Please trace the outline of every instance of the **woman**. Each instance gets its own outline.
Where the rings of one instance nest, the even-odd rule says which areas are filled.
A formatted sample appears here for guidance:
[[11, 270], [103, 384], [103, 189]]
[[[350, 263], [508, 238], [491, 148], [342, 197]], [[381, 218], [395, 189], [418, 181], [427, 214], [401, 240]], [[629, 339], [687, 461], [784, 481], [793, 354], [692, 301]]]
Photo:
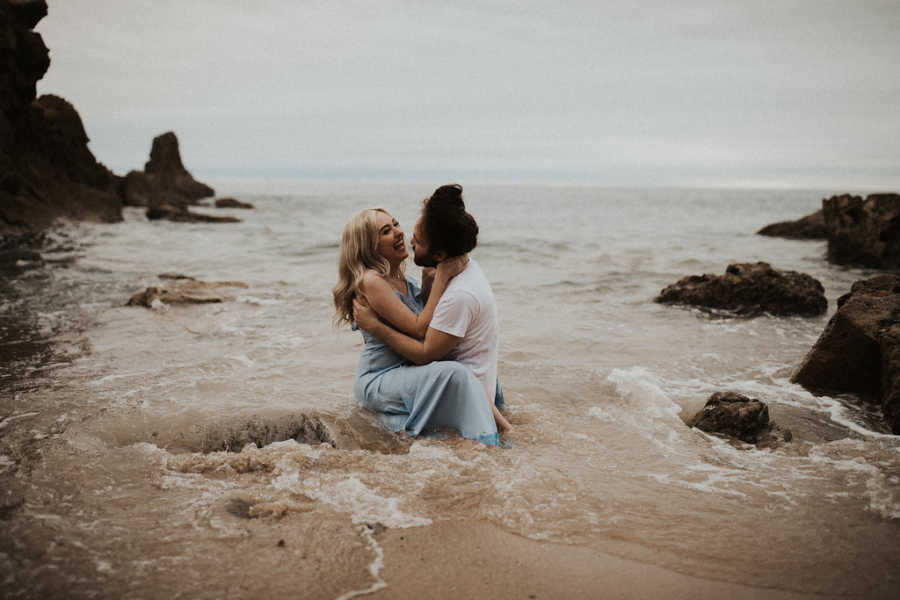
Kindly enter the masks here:
[[[406, 430], [412, 435], [419, 435], [423, 430], [446, 427], [457, 429], [462, 436], [491, 445], [499, 444], [497, 427], [482, 385], [470, 368], [454, 361], [439, 361], [415, 367], [378, 339], [363, 330], [365, 344], [358, 366], [354, 388], [357, 401], [377, 414], [388, 428], [395, 431]], [[437, 268], [425, 301], [416, 282], [404, 274], [407, 252], [403, 231], [396, 220], [383, 209], [366, 209], [351, 218], [344, 230], [339, 261], [339, 280], [333, 291], [337, 324], [353, 324], [353, 298], [362, 295], [381, 318], [400, 331], [419, 338], [424, 336], [438, 301], [450, 279], [465, 267], [465, 258], [443, 261]]]

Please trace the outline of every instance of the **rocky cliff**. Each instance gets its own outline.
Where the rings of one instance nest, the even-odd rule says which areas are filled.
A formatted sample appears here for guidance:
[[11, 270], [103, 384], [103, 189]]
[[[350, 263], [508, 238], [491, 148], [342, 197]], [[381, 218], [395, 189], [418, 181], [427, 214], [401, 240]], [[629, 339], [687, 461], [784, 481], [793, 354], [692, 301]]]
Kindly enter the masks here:
[[47, 13], [46, 0], [0, 0], [0, 235], [21, 233], [47, 228], [59, 217], [113, 222], [121, 220], [121, 203], [118, 191], [121, 179], [97, 161], [86, 145], [89, 141], [78, 113], [70, 103], [56, 96], [46, 95], [36, 99], [36, 83], [46, 72], [50, 64], [49, 52], [40, 35], [32, 30]]

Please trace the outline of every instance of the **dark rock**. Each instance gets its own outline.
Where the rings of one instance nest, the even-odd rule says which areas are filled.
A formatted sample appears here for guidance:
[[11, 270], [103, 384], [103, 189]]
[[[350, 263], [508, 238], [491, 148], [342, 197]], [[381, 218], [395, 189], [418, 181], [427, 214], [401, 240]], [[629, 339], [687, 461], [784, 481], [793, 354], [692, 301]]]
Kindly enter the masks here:
[[124, 178], [120, 191], [123, 204], [129, 206], [151, 207], [165, 205], [183, 207], [191, 203], [189, 199], [175, 190], [161, 185], [155, 177], [142, 172], [132, 170]]
[[761, 235], [794, 239], [826, 239], [828, 236], [828, 229], [826, 225], [823, 211], [821, 209], [811, 214], [796, 221], [785, 221], [772, 224], [762, 228], [757, 233]]
[[188, 280], [195, 281], [196, 279], [192, 277], [182, 274], [174, 273], [161, 273], [156, 276], [161, 279], [184, 280]]
[[900, 275], [882, 275], [854, 283], [850, 292], [838, 299], [838, 310], [829, 321], [820, 337], [805, 358], [791, 380], [817, 393], [852, 393], [860, 395], [863, 400], [880, 402], [887, 423], [895, 434], [900, 434]]
[[121, 207], [117, 192], [118, 180], [106, 167], [97, 162], [87, 146], [89, 140], [76, 110], [62, 98], [46, 95], [36, 99], [36, 84], [50, 65], [49, 52], [40, 35], [30, 30], [48, 13], [45, 0], [0, 0], [0, 234], [15, 234], [46, 229], [59, 218], [84, 219], [112, 222], [121, 220]]
[[183, 207], [164, 204], [163, 205], [153, 206], [146, 211], [147, 218], [151, 220], [158, 220], [162, 219], [176, 222], [205, 223], [238, 223], [242, 221], [236, 217], [226, 216], [214, 216], [201, 214], [192, 212]]
[[198, 200], [214, 195], [214, 189], [195, 180], [183, 165], [176, 135], [172, 131], [156, 136], [153, 141], [149, 160], [145, 166], [144, 172], [132, 171], [125, 178], [122, 190], [122, 200], [126, 205], [151, 207], [166, 204], [174, 206], [184, 206], [197, 203]]
[[41, 19], [47, 15], [48, 11], [47, 5], [45, 0], [10, 0], [9, 2], [13, 15], [21, 27], [27, 29], [33, 29]]
[[769, 421], [768, 407], [760, 401], [732, 392], [716, 392], [710, 396], [703, 409], [690, 420], [689, 425], [710, 433], [714, 433], [737, 439], [747, 443], [757, 444], [763, 447], [773, 447], [781, 441], [789, 442], [792, 438], [791, 430], [784, 430]]
[[240, 201], [234, 198], [229, 197], [225, 198], [220, 198], [215, 200], [215, 208], [225, 208], [248, 209], [254, 209], [254, 206], [252, 204]]
[[705, 274], [686, 277], [663, 289], [655, 301], [666, 304], [680, 304], [731, 311], [739, 315], [754, 316], [764, 313], [776, 315], [794, 315], [813, 316], [823, 314], [828, 308], [822, 285], [809, 275], [792, 271], [780, 271], [772, 268], [767, 262], [732, 264], [728, 266], [724, 275]]
[[37, 83], [50, 65], [50, 54], [40, 34], [30, 30], [47, 14], [47, 4], [42, 0], [0, 0], [0, 234], [14, 234], [45, 229], [60, 218], [117, 221], [122, 219], [120, 202], [116, 190], [119, 181], [110, 171], [96, 160], [87, 147], [88, 139], [80, 118], [71, 104], [56, 96], [36, 96]]
[[828, 261], [840, 264], [847, 264], [886, 269], [900, 269], [900, 195], [891, 193], [869, 195], [864, 201], [860, 196], [842, 195], [823, 200], [823, 209], [826, 225], [829, 231], [828, 246]]
[[230, 287], [248, 288], [246, 284], [238, 281], [208, 282], [193, 280], [179, 280], [165, 286], [152, 286], [143, 291], [132, 296], [125, 306], [143, 306], [149, 308], [154, 308], [154, 303], [160, 302], [166, 305], [173, 304], [219, 303], [231, 299], [231, 297], [222, 293], [219, 288]]

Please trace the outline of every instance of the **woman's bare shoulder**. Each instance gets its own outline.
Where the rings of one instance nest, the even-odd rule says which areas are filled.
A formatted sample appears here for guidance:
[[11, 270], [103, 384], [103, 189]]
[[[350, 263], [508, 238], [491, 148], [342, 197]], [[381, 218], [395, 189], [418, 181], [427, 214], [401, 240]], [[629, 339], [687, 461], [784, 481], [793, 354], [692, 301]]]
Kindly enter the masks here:
[[362, 282], [363, 286], [372, 285], [376, 285], [381, 282], [385, 282], [386, 283], [384, 278], [379, 272], [374, 269], [366, 269], [363, 275]]

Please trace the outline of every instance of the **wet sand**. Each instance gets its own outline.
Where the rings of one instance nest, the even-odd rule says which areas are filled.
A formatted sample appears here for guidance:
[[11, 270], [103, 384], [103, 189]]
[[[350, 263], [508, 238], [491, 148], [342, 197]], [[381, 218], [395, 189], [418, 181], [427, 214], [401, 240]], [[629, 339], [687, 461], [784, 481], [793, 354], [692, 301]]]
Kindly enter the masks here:
[[[617, 599], [664, 598], [668, 600], [705, 598], [734, 600], [753, 599], [775, 600], [848, 597], [807, 594], [768, 588], [758, 588], [700, 578], [603, 553], [588, 548], [535, 541], [508, 533], [489, 523], [446, 521], [427, 527], [387, 530], [376, 537], [384, 550], [385, 564], [381, 576], [389, 586], [370, 598], [518, 598], [525, 599], [590, 598]], [[866, 598], [894, 598], [891, 590], [872, 591]], [[736, 547], [736, 560], [740, 560], [739, 551]], [[618, 542], [609, 542], [611, 548]]]

